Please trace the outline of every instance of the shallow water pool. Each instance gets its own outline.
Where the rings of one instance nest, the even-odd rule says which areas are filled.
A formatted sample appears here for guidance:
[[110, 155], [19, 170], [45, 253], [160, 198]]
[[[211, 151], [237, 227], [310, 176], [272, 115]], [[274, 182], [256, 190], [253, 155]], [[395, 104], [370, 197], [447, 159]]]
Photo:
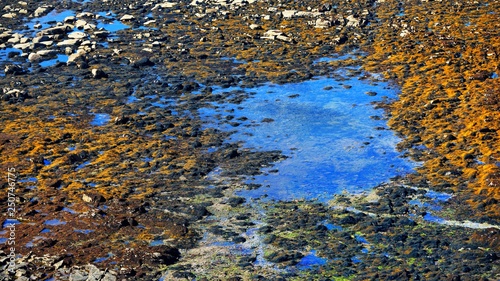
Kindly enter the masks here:
[[[262, 184], [262, 188], [249, 191], [242, 191], [240, 195], [253, 198], [265, 196], [269, 199], [288, 200], [303, 198], [324, 201], [345, 190], [354, 193], [361, 192], [387, 181], [392, 177], [409, 173], [417, 164], [401, 157], [394, 147], [400, 140], [390, 131], [385, 129], [387, 122], [380, 117], [384, 115], [383, 109], [375, 109], [372, 103], [387, 98], [397, 98], [397, 90], [389, 88], [388, 83], [358, 80], [364, 73], [354, 77], [320, 78], [304, 82], [281, 85], [268, 84], [257, 88], [247, 89], [238, 89], [254, 94], [241, 104], [217, 104], [215, 109], [203, 108], [199, 114], [210, 123], [215, 122], [219, 128], [227, 130], [236, 130], [229, 141], [242, 142], [243, 147], [258, 150], [280, 150], [289, 158], [266, 170], [265, 174], [249, 179], [249, 183]], [[226, 122], [227, 118], [234, 120], [244, 120], [236, 129]]]

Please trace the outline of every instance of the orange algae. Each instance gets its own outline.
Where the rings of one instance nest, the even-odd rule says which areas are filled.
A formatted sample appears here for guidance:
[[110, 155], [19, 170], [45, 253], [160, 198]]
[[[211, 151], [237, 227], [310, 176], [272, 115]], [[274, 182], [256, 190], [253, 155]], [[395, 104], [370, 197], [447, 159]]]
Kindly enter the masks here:
[[481, 202], [481, 215], [486, 215], [496, 219], [500, 219], [500, 209], [497, 204], [500, 199], [499, 162], [498, 153], [499, 141], [497, 132], [500, 127], [498, 108], [500, 93], [500, 81], [492, 74], [500, 72], [500, 43], [498, 15], [500, 11], [500, 5], [497, 1], [475, 2], [460, 2], [410, 1], [403, 3], [404, 15], [397, 15], [396, 1], [386, 1], [380, 4], [377, 15], [381, 21], [381, 30], [378, 31], [369, 56], [365, 61], [366, 70], [383, 71], [387, 77], [395, 80], [401, 87], [400, 99], [391, 105], [391, 113], [390, 126], [406, 137], [401, 147], [423, 145], [428, 149], [429, 156], [419, 170], [421, 176], [435, 185], [450, 184], [458, 191], [462, 185], [466, 185], [479, 196], [472, 197], [469, 202], [475, 206]]

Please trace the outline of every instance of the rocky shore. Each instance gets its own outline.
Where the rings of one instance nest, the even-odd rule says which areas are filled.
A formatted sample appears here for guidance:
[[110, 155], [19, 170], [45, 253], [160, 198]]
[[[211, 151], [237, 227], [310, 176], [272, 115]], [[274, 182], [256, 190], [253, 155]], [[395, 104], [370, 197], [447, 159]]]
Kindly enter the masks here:
[[[0, 79], [2, 188], [0, 192], [0, 205], [8, 209], [7, 170], [15, 168], [16, 216], [2, 211], [1, 280], [498, 280], [500, 268], [500, 236], [498, 122], [500, 48], [498, 32], [500, 5], [497, 1], [349, 1], [124, 1], [4, 1], [0, 5]], [[279, 84], [302, 81], [318, 76], [334, 76], [335, 69], [355, 65], [382, 76], [402, 89], [399, 100], [377, 105], [386, 109], [390, 127], [404, 138], [399, 147], [406, 155], [424, 163], [415, 174], [395, 179], [362, 196], [339, 195], [328, 204], [306, 201], [278, 202], [250, 201], [235, 195], [234, 190], [258, 188], [242, 180], [285, 158], [281, 151], [255, 151], [227, 141], [231, 132], [205, 126], [198, 110], [219, 103], [239, 104], [248, 97], [247, 91], [228, 91], [214, 94], [214, 88], [253, 87], [270, 81]], [[9, 267], [6, 221], [14, 218], [17, 260], [14, 268]], [[236, 130], [244, 120], [229, 119], [224, 121]], [[338, 60], [317, 61], [330, 56]]]

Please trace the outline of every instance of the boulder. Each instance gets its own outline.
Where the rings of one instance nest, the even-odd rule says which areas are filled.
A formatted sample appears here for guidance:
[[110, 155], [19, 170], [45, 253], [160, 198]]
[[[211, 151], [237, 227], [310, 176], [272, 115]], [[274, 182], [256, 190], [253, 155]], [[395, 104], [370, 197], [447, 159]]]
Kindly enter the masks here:
[[83, 39], [88, 37], [88, 35], [86, 33], [82, 32], [73, 32], [69, 34], [68, 33], [68, 38], [73, 39]]
[[135, 20], [135, 17], [133, 15], [129, 15], [127, 14], [123, 16], [120, 18], [120, 21], [130, 21]]
[[63, 41], [62, 41], [58, 43], [57, 42], [57, 46], [62, 47], [70, 46], [70, 47], [74, 46], [78, 46], [81, 42], [81, 40], [79, 39], [68, 39]]

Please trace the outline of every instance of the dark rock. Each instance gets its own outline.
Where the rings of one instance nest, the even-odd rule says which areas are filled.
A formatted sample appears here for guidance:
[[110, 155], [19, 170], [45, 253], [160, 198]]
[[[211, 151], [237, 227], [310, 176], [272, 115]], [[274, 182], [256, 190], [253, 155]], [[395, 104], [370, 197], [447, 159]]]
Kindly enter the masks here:
[[357, 219], [350, 215], [349, 215], [345, 217], [340, 220], [340, 224], [355, 224], [359, 221]]
[[237, 207], [237, 206], [242, 204], [246, 202], [245, 198], [241, 197], [232, 197], [228, 199], [226, 203], [232, 207]]
[[153, 66], [156, 64], [149, 59], [150, 58], [144, 57], [132, 63], [131, 66], [135, 68], [145, 67], [149, 66]]
[[164, 245], [160, 245], [162, 246], [149, 247], [148, 252], [153, 252], [151, 261], [156, 264], [169, 265], [175, 263], [180, 258], [180, 254], [179, 249]]
[[20, 75], [25, 73], [26, 72], [21, 66], [17, 65], [6, 65], [4, 69], [5, 74], [8, 75]]

